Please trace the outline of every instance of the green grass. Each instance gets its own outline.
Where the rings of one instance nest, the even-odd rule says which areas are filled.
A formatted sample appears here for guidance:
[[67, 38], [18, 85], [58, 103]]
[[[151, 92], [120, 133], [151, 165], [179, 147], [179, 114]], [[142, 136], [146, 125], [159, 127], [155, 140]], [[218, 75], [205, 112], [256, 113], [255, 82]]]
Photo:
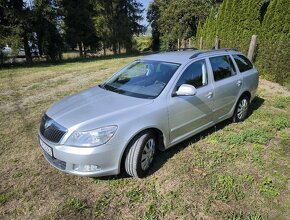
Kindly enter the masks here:
[[277, 108], [283, 109], [288, 108], [286, 107], [290, 105], [290, 97], [278, 97], [275, 101], [275, 105], [273, 105]]
[[104, 194], [95, 201], [93, 212], [95, 217], [104, 217], [106, 212], [106, 210], [110, 203], [111, 198], [109, 196]]
[[250, 220], [271, 219], [287, 219], [290, 215], [289, 179], [290, 173], [290, 113], [289, 92], [271, 83], [271, 88], [260, 85], [257, 97], [252, 104], [252, 113], [243, 123], [235, 124], [226, 121], [158, 155], [149, 176], [139, 181], [124, 175], [102, 178], [83, 178], [65, 174], [51, 167], [43, 157], [37, 141], [37, 131], [41, 116], [51, 104], [61, 98], [98, 84], [118, 69], [138, 57], [110, 56], [112, 57], [85, 60], [75, 59], [60, 63], [56, 65], [41, 63], [33, 67], [20, 67], [0, 69], [0, 145], [0, 158], [1, 162], [0, 173], [0, 219], [164, 219], [246, 219]]
[[85, 209], [86, 207], [85, 203], [79, 199], [77, 198], [71, 198], [70, 200], [69, 198], [65, 204], [66, 207], [71, 209], [77, 212], [79, 212]]
[[279, 191], [274, 185], [272, 180], [268, 178], [266, 178], [266, 179], [262, 181], [259, 185], [259, 189], [260, 193], [261, 193], [265, 196], [270, 197], [274, 197], [279, 195]]

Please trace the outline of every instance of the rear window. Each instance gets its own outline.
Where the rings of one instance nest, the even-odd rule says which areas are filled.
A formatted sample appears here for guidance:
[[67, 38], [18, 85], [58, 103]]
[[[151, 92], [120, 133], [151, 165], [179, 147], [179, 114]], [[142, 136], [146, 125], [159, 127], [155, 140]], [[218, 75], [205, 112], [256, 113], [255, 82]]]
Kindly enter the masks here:
[[214, 76], [214, 80], [217, 81], [227, 78], [231, 76], [236, 75], [236, 71], [232, 61], [230, 57], [227, 55], [223, 55], [225, 56], [219, 56], [210, 58], [210, 61], [212, 68]]
[[253, 65], [252, 64], [245, 56], [241, 55], [233, 55], [233, 57], [238, 67], [240, 72], [244, 72], [249, 70], [252, 69], [253, 69]]

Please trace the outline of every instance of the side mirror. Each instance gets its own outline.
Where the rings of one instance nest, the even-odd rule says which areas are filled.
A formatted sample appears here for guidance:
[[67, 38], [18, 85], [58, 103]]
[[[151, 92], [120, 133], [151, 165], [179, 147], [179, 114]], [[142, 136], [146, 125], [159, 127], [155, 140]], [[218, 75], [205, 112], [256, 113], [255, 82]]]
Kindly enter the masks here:
[[195, 87], [191, 85], [187, 84], [182, 84], [176, 92], [175, 95], [178, 96], [194, 96], [196, 93], [197, 92]]

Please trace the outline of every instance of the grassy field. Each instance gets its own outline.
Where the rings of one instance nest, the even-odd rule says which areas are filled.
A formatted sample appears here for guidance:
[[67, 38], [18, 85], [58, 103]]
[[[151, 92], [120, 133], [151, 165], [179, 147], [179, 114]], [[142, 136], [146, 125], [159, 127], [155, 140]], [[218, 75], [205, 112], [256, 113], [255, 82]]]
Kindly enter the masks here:
[[100, 178], [83, 178], [64, 174], [51, 167], [44, 159], [37, 140], [37, 131], [42, 114], [53, 102], [61, 98], [97, 84], [116, 70], [137, 57], [113, 58], [107, 59], [96, 59], [89, 62], [74, 62], [56, 65], [44, 65], [28, 68], [0, 69], [0, 145], [0, 219], [145, 219], [289, 219], [290, 213], [290, 95], [288, 91], [276, 84], [261, 80], [257, 97], [252, 104], [251, 114], [244, 123], [234, 124], [226, 121], [158, 155], [149, 176], [145, 179], [139, 180], [122, 175], [114, 177]]

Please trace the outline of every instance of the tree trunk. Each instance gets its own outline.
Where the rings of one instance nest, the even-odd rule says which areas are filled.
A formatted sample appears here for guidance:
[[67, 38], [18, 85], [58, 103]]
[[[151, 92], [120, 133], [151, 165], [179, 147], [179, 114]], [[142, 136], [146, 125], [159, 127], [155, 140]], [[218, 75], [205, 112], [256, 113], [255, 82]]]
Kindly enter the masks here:
[[62, 59], [62, 53], [60, 51], [58, 55], [60, 62]]
[[84, 54], [84, 58], [87, 58], [87, 54], [86, 47], [87, 46], [83, 45]]
[[29, 44], [28, 40], [28, 36], [25, 34], [24, 33], [23, 40], [25, 53], [26, 61], [29, 65], [30, 64], [32, 63], [32, 58]]
[[118, 42], [118, 54], [121, 54], [121, 49], [120, 42]]
[[4, 53], [3, 55], [2, 51], [0, 51], [0, 63], [1, 65], [4, 64]]
[[103, 53], [105, 57], [106, 55], [106, 45], [104, 41], [103, 43]]
[[117, 46], [116, 42], [113, 42], [113, 52], [115, 56], [117, 53]]
[[83, 56], [83, 51], [82, 42], [80, 42], [78, 43], [79, 49], [79, 53], [81, 59]]
[[43, 39], [40, 33], [38, 33], [37, 36], [38, 40], [37, 43], [39, 54], [39, 56], [42, 56], [43, 54], [43, 49], [42, 45]]

